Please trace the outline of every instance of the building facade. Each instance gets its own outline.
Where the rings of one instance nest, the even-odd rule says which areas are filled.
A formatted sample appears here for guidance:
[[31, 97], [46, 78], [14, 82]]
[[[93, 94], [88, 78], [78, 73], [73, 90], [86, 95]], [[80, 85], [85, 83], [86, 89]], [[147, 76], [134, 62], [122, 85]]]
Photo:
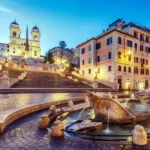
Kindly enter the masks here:
[[131, 22], [127, 24], [121, 19], [116, 20], [116, 21], [109, 25], [107, 30], [102, 32], [99, 36], [92, 38], [82, 43], [77, 46], [80, 50], [80, 75], [88, 79], [92, 80], [97, 77], [97, 80], [109, 83], [118, 82], [120, 89], [141, 89], [150, 87], [150, 77], [149, 73], [150, 67], [150, 30], [144, 27], [139, 26]]
[[6, 56], [8, 51], [9, 51], [9, 44], [1, 43], [0, 44], [0, 56]]
[[26, 38], [21, 38], [21, 29], [19, 25], [16, 21], [15, 21], [11, 23], [9, 29], [10, 29], [9, 44], [9, 50], [7, 54], [9, 56], [16, 56], [30, 58], [40, 58], [40, 54], [41, 50], [40, 45], [40, 31], [37, 26], [35, 26], [32, 28], [31, 35], [31, 40], [29, 40], [28, 35], [28, 26], [26, 29]]
[[63, 51], [63, 55], [62, 53], [62, 49], [58, 46], [59, 47], [55, 47], [49, 50], [53, 55], [55, 57], [61, 57], [61, 56], [66, 59], [70, 62], [72, 63], [73, 53], [73, 49], [65, 48]]

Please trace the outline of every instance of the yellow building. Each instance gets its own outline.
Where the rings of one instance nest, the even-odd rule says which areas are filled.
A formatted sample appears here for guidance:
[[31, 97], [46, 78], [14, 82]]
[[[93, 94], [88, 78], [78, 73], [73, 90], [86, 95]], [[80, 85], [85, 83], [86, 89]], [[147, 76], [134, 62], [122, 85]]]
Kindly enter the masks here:
[[90, 80], [94, 80], [94, 78], [97, 78], [97, 81], [111, 86], [111, 83], [116, 82], [119, 84], [119, 88], [124, 89], [141, 89], [150, 87], [150, 77], [149, 73], [150, 67], [150, 30], [146, 28], [137, 25], [131, 22], [126, 24], [122, 19], [119, 19], [109, 25], [107, 29], [102, 32], [99, 36], [92, 38], [82, 43], [77, 46], [80, 50], [80, 74], [81, 76]]
[[35, 26], [32, 28], [31, 35], [31, 40], [29, 40], [28, 35], [28, 26], [26, 29], [26, 38], [21, 38], [21, 29], [19, 25], [16, 21], [15, 21], [11, 23], [9, 29], [10, 29], [9, 44], [9, 49], [7, 55], [10, 56], [16, 56], [30, 58], [40, 58], [40, 54], [41, 50], [40, 45], [40, 31], [37, 26]]

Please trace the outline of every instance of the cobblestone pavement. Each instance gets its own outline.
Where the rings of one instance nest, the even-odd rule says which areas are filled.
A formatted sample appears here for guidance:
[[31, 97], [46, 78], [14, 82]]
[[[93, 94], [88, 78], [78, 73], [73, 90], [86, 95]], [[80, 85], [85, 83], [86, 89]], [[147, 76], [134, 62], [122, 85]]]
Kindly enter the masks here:
[[15, 108], [18, 108], [26, 105], [39, 103], [40, 102], [44, 102], [42, 103], [47, 102], [56, 101], [68, 99], [70, 98], [83, 96], [86, 94], [84, 93], [29, 93], [27, 94], [0, 94], [0, 112]]
[[67, 137], [63, 138], [50, 138], [50, 137], [45, 129], [38, 129], [38, 120], [41, 115], [47, 111], [48, 110], [44, 110], [39, 112], [31, 114], [27, 116], [22, 118], [10, 125], [5, 129], [4, 133], [0, 135], [0, 150], [133, 150], [131, 149], [138, 150], [149, 150], [150, 148], [150, 141], [147, 146], [141, 147], [135, 147], [129, 142], [119, 142], [117, 141], [113, 142], [97, 141], [93, 141], [81, 139], [72, 139]]

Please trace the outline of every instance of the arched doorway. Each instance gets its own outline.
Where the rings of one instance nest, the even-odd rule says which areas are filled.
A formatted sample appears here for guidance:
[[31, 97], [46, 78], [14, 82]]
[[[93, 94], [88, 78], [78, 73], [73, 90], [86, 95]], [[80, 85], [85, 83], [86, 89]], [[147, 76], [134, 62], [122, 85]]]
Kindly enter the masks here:
[[131, 89], [131, 81], [128, 79], [127, 78], [125, 85], [126, 89], [129, 90]]

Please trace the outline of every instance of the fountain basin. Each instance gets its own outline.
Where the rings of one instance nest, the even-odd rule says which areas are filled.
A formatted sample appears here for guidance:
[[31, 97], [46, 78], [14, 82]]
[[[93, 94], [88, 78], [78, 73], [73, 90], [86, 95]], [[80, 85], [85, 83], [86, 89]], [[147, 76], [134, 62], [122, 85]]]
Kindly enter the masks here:
[[[103, 122], [107, 122], [108, 115], [108, 111], [110, 111], [109, 118], [109, 122], [121, 124], [127, 123], [138, 122], [149, 119], [150, 117], [150, 111], [143, 110], [142, 112], [137, 112], [131, 109], [129, 109], [121, 104], [121, 103], [116, 100], [111, 98], [106, 95], [97, 95], [94, 93], [88, 92], [88, 96], [92, 106], [93, 106], [94, 111], [96, 116], [99, 120]], [[135, 105], [136, 101], [135, 100], [133, 105]]]

